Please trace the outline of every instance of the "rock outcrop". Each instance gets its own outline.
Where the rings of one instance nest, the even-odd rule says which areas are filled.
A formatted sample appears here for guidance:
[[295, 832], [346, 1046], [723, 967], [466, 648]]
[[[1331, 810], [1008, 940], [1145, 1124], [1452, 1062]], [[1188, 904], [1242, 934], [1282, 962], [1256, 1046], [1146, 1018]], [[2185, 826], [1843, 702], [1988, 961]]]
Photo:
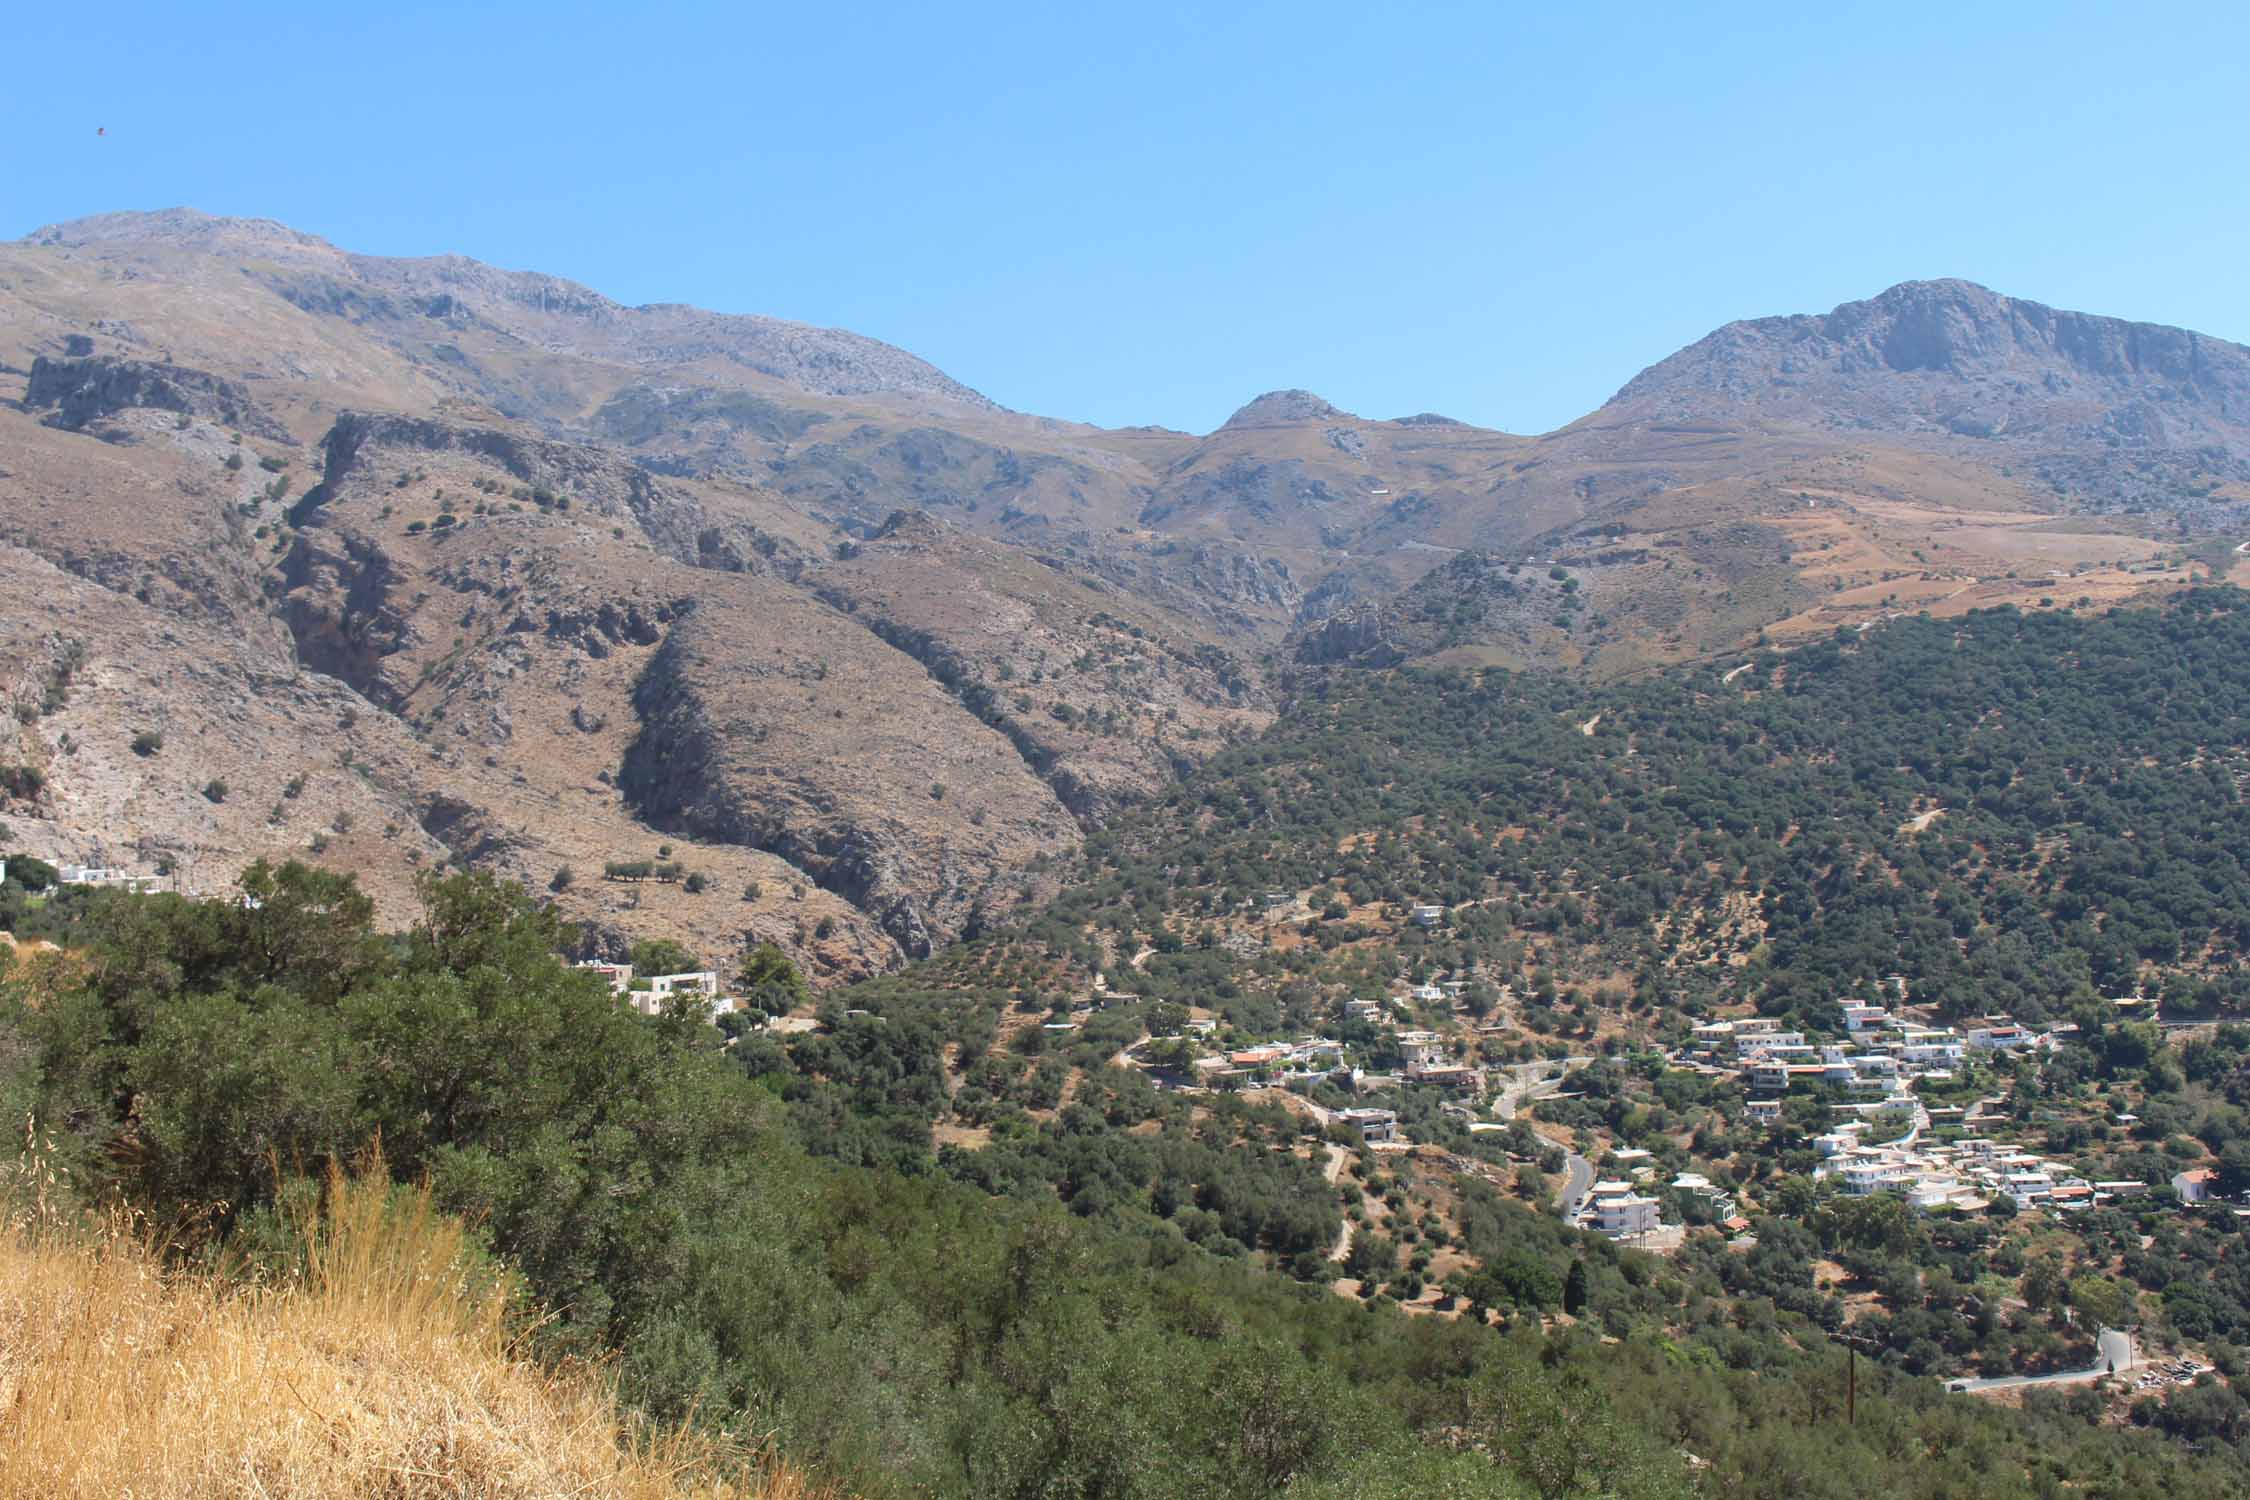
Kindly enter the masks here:
[[242, 385], [207, 372], [178, 365], [116, 356], [35, 359], [28, 378], [24, 403], [30, 410], [47, 412], [48, 424], [80, 432], [126, 410], [150, 408], [202, 418], [270, 441], [291, 442], [286, 430], [256, 405]]

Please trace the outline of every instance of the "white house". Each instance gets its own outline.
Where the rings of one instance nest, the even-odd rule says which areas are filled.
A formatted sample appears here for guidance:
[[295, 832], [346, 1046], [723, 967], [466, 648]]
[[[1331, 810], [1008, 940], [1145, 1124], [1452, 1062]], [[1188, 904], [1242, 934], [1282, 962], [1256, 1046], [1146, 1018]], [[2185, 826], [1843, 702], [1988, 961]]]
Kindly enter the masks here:
[[1935, 1209], [1971, 1209], [1983, 1206], [1983, 1202], [1968, 1185], [1953, 1177], [1936, 1176], [1922, 1178], [1913, 1185], [1910, 1195], [1914, 1205], [1925, 1212]]
[[1959, 1039], [1948, 1034], [1915, 1036], [1910, 1034], [1900, 1047], [1897, 1056], [1902, 1063], [1917, 1067], [1935, 1067], [1959, 1062], [1963, 1054], [1963, 1045]]
[[2000, 1185], [2021, 1207], [2028, 1208], [2047, 1200], [2055, 1190], [2055, 1184], [2050, 1174], [2043, 1169], [2010, 1171], [2001, 1176]]
[[702, 1000], [709, 1019], [715, 1022], [719, 1016], [738, 1008], [739, 1002], [721, 996], [718, 976], [713, 970], [649, 977], [646, 989], [628, 989], [627, 996], [634, 1008], [644, 1014], [653, 1016], [662, 1012], [666, 1002], [675, 996], [697, 995]]
[[1444, 916], [1444, 908], [1438, 904], [1416, 904], [1411, 909], [1410, 918], [1414, 925], [1426, 928], [1433, 928], [1440, 924]]
[[1886, 1155], [1871, 1153], [1846, 1159], [1842, 1171], [1846, 1191], [1858, 1197], [1884, 1191], [1909, 1189], [1919, 1176], [1915, 1167], [1903, 1161]]
[[2213, 1169], [2206, 1168], [2177, 1174], [2172, 1179], [2172, 1187], [2182, 1203], [2199, 1203], [2207, 1201], [2214, 1196], [2216, 1173]]
[[1966, 1043], [1971, 1050], [2013, 1053], [2029, 1049], [2037, 1044], [2038, 1038], [2034, 1032], [2010, 1022], [1970, 1029], [1967, 1034]]
[[1596, 1185], [1591, 1211], [1592, 1226], [1611, 1239], [1619, 1239], [1652, 1231], [1660, 1227], [1659, 1204], [1655, 1199], [1633, 1192], [1628, 1184], [1611, 1182]]
[[57, 878], [63, 884], [123, 890], [136, 894], [150, 894], [168, 892], [173, 888], [170, 876], [154, 874], [140, 874], [116, 867], [95, 867], [66, 864], [58, 867]]

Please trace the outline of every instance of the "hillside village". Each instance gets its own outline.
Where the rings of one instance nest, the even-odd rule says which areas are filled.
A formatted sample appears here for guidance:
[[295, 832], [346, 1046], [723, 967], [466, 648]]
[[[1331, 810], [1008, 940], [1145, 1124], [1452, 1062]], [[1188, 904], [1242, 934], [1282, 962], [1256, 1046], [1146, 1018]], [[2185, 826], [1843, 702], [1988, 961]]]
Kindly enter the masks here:
[[[2074, 1020], [2025, 1025], [1999, 1013], [1941, 1022], [1903, 974], [1868, 982], [1884, 1001], [1840, 1000], [1819, 1029], [1748, 1014], [1667, 1018], [1644, 1037], [1609, 1031], [1588, 1046], [1527, 1031], [1517, 982], [1478, 962], [1451, 971], [1406, 968], [1380, 991], [1336, 1002], [1325, 1027], [1273, 1034], [1229, 1020], [1224, 1006], [1148, 1001], [1101, 976], [1036, 1021], [1034, 1051], [1089, 1067], [1102, 1058], [1200, 1112], [1199, 1100], [1278, 1101], [1300, 1118], [1314, 1165], [1328, 1152], [1328, 1178], [1344, 1188], [1345, 1226], [1330, 1255], [1339, 1294], [1374, 1296], [1387, 1277], [1361, 1270], [1359, 1241], [1399, 1229], [1423, 1241], [1410, 1270], [1386, 1289], [1412, 1312], [1456, 1316], [1475, 1306], [1469, 1272], [1442, 1228], [1462, 1191], [1496, 1191], [1625, 1249], [1678, 1258], [1706, 1242], [1742, 1263], [1785, 1223], [1831, 1235], [1840, 1218], [1875, 1223], [1847, 1205], [1900, 1204], [1941, 1240], [1987, 1223], [2077, 1265], [2064, 1239], [2077, 1223], [2184, 1213], [2215, 1228], [2250, 1221], [2250, 1202], [2195, 1150], [2174, 1168], [2123, 1175], [2102, 1165], [2149, 1128], [2122, 1089], [2094, 1111], [2024, 1107], [2087, 1040]], [[1968, 1361], [1960, 1389], [2002, 1395], [2023, 1383], [2098, 1379], [2089, 1321], [2024, 1366]], [[2211, 1368], [2175, 1334], [2101, 1360], [2129, 1360], [2139, 1392], [2177, 1387]], [[2180, 1040], [2211, 1035], [2211, 1024], [2163, 1022], [2155, 999], [2135, 993], [2105, 1002], [2118, 1023]], [[1454, 913], [1438, 902], [1401, 905], [1399, 929], [1443, 933]], [[1818, 1284], [1852, 1308], [1884, 1305], [1850, 1288], [1864, 1273], [1830, 1268]], [[1295, 921], [1305, 903], [1284, 899], [1267, 907]], [[940, 1130], [972, 1151], [984, 1137]], [[1964, 1365], [1926, 1353], [1935, 1374]]]
[[[1831, 1128], [1811, 1137], [1822, 1161], [1813, 1176], [1855, 1196], [1898, 1191], [1923, 1212], [1982, 1212], [2004, 1196], [2018, 1209], [2067, 1213], [2160, 1191], [2203, 1202], [2209, 1174], [2183, 1173], [2174, 1184], [2085, 1179], [2065, 1164], [1977, 1134], [1991, 1099], [1925, 1104], [1919, 1091], [1959, 1099], [1964, 1087], [1991, 1081], [1996, 1061], [2036, 1058], [2078, 1029], [2068, 1021], [2040, 1032], [1995, 1015], [1965, 1029], [1931, 1023], [1910, 1008], [1844, 1002], [1830, 1037], [1783, 1029], [1780, 1021], [1756, 1017], [1694, 1023], [1685, 1043], [1662, 1051], [1663, 1068], [1738, 1087], [1742, 1120], [1762, 1127], [1781, 1125], [1791, 1091], [1821, 1092]], [[1439, 1115], [1477, 1134], [1506, 1131], [1522, 1108], [1540, 1098], [1568, 1098], [1567, 1075], [1590, 1058], [1562, 1056], [1544, 1062], [1484, 1061], [1484, 1042], [1516, 1031], [1505, 1019], [1473, 1020], [1461, 1002], [1469, 979], [1400, 981], [1386, 997], [1348, 1000], [1337, 1018], [1357, 1040], [1328, 1036], [1243, 1042], [1207, 1015], [1190, 1014], [1177, 1037], [1136, 1044], [1120, 1056], [1164, 1087], [1184, 1090], [1277, 1088], [1379, 1101], [1407, 1091], [1442, 1096]], [[1630, 1183], [1606, 1179], [1565, 1200], [1566, 1215], [1618, 1239], [1638, 1240], [1659, 1231], [1658, 1202], [1638, 1190], [1663, 1189], [1732, 1204], [1724, 1191], [1696, 1172], [1659, 1181], [1648, 1150], [1624, 1147], [1602, 1153], [1603, 1164], [1626, 1170]], [[1328, 1112], [1374, 1146], [1414, 1140], [1397, 1109], [1370, 1103]], [[2153, 1009], [2152, 1002], [2134, 995], [2111, 1002], [2124, 1015]], [[1434, 1011], [1449, 1017], [1431, 1026], [1401, 1024]], [[1904, 1001], [1908, 980], [1893, 975], [1886, 982]], [[1500, 986], [1502, 1004], [1514, 999], [1511, 987]]]

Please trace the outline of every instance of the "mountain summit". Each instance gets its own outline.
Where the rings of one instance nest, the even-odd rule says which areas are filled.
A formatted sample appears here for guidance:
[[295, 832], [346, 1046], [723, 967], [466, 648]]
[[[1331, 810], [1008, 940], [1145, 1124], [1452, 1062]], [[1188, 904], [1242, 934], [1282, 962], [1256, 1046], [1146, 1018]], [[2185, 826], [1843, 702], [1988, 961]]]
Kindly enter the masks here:
[[1265, 393], [1255, 398], [1233, 413], [1219, 430], [1234, 431], [1251, 428], [1283, 426], [1345, 418], [1349, 415], [1312, 392], [1300, 389], [1284, 389]]
[[1972, 438], [2039, 435], [2158, 448], [2219, 447], [2250, 464], [2250, 348], [2164, 325], [2066, 311], [2000, 294], [1966, 280], [1903, 282], [1868, 300], [1843, 304], [1826, 314], [1773, 317], [1731, 323], [1636, 376], [1609, 405], [1649, 402], [1680, 411], [1716, 396], [1781, 413], [1818, 416], [1834, 424], [1908, 431], [1936, 428]]
[[[460, 255], [396, 258], [355, 254], [271, 220], [220, 217], [184, 207], [159, 211], [103, 214], [42, 227], [20, 241], [21, 245], [127, 257], [172, 251], [231, 260], [306, 311], [336, 313], [419, 342], [437, 324], [467, 324], [553, 352], [590, 356], [650, 367], [674, 367], [703, 359], [754, 372], [802, 392], [822, 396], [898, 395], [993, 411], [997, 404], [912, 354], [864, 335], [759, 315], [719, 313], [677, 303], [625, 306], [573, 281], [540, 273], [503, 270]], [[531, 404], [519, 398], [498, 404], [532, 414]]]

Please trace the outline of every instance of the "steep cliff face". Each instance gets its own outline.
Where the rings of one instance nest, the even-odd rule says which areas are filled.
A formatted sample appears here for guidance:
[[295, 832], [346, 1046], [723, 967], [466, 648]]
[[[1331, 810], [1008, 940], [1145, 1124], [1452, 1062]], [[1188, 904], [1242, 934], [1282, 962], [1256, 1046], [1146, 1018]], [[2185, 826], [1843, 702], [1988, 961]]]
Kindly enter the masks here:
[[704, 596], [671, 627], [634, 688], [632, 707], [640, 729], [626, 752], [618, 783], [638, 815], [654, 827], [778, 854], [874, 917], [905, 953], [918, 954], [958, 932], [976, 910], [995, 915], [1019, 901], [1035, 856], [1074, 848], [1079, 832], [1068, 811], [1004, 736], [975, 718], [918, 664], [845, 615], [778, 585], [748, 577]]
[[241, 385], [207, 372], [174, 364], [111, 356], [48, 358], [34, 359], [24, 397], [28, 409], [48, 412], [49, 424], [79, 432], [127, 410], [147, 408], [198, 417], [271, 441], [292, 442], [285, 428], [258, 407]]
[[371, 700], [395, 711], [404, 706], [406, 685], [387, 679], [383, 663], [412, 643], [413, 622], [397, 590], [400, 569], [372, 536], [324, 530], [300, 531], [282, 566], [283, 616], [291, 632], [299, 660], [309, 668], [345, 681]]
[[182, 888], [216, 894], [228, 888], [240, 866], [257, 857], [331, 859], [362, 872], [363, 883], [393, 923], [411, 918], [411, 874], [445, 858], [443, 846], [425, 836], [413, 817], [423, 760], [411, 733], [334, 679], [295, 668], [265, 645], [210, 619], [162, 611], [64, 572], [25, 550], [0, 543], [0, 597], [36, 608], [0, 611], [0, 696], [16, 711], [0, 718], [0, 766], [36, 768], [37, 784], [0, 792], [0, 819], [13, 829], [12, 844], [48, 857], [171, 875]]
[[1380, 605], [1362, 603], [1347, 606], [1302, 634], [1294, 651], [1296, 661], [1309, 665], [1390, 666], [1404, 659], [1406, 652], [1399, 643], [1397, 621]]

